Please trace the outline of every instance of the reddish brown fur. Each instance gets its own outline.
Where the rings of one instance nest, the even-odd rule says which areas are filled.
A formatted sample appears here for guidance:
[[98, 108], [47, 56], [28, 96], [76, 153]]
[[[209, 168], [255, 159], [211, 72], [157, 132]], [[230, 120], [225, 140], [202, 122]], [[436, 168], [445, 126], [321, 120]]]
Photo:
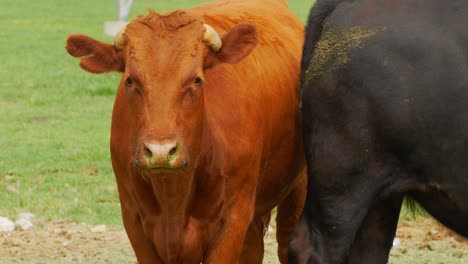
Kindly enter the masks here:
[[110, 71], [123, 71], [124, 67], [124, 63], [119, 57], [113, 46], [109, 44], [95, 40], [83, 35], [77, 35], [76, 37], [68, 39], [66, 49], [69, 54], [75, 57], [82, 57], [80, 64], [81, 67], [91, 72], [96, 73], [102, 73]]
[[[216, 1], [183, 11], [177, 11], [162, 15], [152, 12], [131, 22], [123, 34], [125, 46], [118, 52], [111, 46], [80, 35], [69, 36], [67, 49], [72, 56], [83, 57], [80, 66], [91, 72], [122, 71], [122, 80], [118, 89], [113, 112], [111, 138], [112, 161], [118, 185], [125, 228], [140, 263], [257, 263], [261, 263], [263, 256], [263, 234], [271, 210], [279, 204], [278, 219], [279, 256], [282, 263], [286, 262], [287, 241], [301, 211], [305, 197], [306, 184], [304, 174], [304, 164], [298, 112], [298, 79], [303, 36], [303, 25], [287, 8], [284, 0], [266, 1], [241, 0], [237, 1]], [[180, 149], [175, 159], [178, 169], [149, 169], [143, 147], [146, 141], [176, 140]], [[202, 42], [203, 23], [210, 24], [222, 37], [224, 47], [216, 54]], [[194, 82], [197, 76], [205, 80], [200, 86]], [[128, 85], [127, 77], [133, 80]]]

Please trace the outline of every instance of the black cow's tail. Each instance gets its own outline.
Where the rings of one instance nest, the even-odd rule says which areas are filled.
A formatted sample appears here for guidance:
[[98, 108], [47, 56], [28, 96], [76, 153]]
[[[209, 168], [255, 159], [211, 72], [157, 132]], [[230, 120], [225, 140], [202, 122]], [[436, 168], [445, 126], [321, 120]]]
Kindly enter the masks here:
[[303, 83], [306, 70], [312, 58], [315, 47], [322, 33], [323, 26], [326, 19], [335, 9], [342, 0], [318, 0], [311, 10], [309, 14], [306, 31], [305, 41], [303, 50], [303, 54], [301, 64], [301, 82]]

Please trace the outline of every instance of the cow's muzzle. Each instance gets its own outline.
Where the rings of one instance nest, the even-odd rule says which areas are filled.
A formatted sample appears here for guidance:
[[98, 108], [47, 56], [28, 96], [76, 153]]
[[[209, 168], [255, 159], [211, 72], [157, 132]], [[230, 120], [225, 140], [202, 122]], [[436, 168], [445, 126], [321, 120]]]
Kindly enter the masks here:
[[185, 158], [184, 152], [181, 145], [177, 140], [168, 138], [161, 139], [147, 138], [141, 142], [140, 147], [139, 154], [137, 159], [136, 164], [140, 169], [179, 169], [187, 166], [187, 162]]

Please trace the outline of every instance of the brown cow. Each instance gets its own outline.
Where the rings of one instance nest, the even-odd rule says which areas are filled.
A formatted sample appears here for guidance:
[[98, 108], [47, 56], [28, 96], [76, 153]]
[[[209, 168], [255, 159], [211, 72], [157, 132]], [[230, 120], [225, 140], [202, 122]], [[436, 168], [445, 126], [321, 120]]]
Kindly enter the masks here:
[[94, 73], [117, 71], [122, 73], [113, 111], [111, 138], [112, 162], [118, 186], [124, 224], [139, 263], [261, 263], [263, 256], [263, 237], [270, 211], [278, 204], [277, 229], [280, 261], [286, 262], [288, 240], [302, 209], [306, 190], [306, 178], [300, 175], [304, 165], [298, 106], [298, 81], [304, 25], [290, 12], [284, 0], [266, 1], [239, 0], [235, 1], [216, 1], [185, 10], [161, 15], [151, 11], [147, 16], [137, 17], [121, 32], [112, 46], [83, 35], [73, 35], [68, 38], [66, 50], [73, 56], [81, 58], [80, 66], [87, 71]]

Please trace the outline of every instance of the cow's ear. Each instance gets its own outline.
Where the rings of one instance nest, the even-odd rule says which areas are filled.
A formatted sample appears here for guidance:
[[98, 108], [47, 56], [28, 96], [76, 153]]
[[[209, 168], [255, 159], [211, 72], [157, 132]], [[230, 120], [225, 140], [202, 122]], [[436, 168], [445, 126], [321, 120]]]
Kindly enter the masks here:
[[257, 44], [258, 40], [257, 31], [255, 25], [242, 23], [244, 24], [239, 24], [234, 27], [222, 37], [222, 46], [220, 50], [216, 53], [216, 60], [220, 62], [235, 64], [243, 60], [246, 56], [250, 54]]
[[104, 73], [113, 71], [124, 72], [124, 65], [123, 61], [118, 54], [113, 45], [96, 40], [84, 35], [70, 35], [67, 40], [66, 45], [66, 49], [69, 54], [74, 57], [81, 58], [80, 63], [80, 67], [89, 72], [94, 73]]

